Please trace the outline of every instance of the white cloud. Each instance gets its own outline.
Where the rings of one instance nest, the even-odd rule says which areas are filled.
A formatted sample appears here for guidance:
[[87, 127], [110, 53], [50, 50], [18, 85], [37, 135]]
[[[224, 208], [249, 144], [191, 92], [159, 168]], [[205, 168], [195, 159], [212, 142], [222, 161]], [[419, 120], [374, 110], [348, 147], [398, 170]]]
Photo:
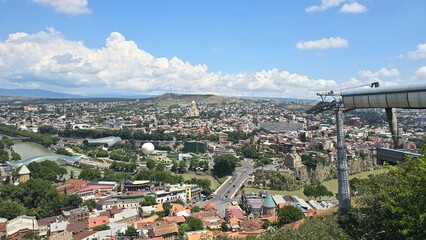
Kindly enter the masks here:
[[88, 7], [88, 0], [31, 0], [34, 2], [40, 4], [49, 6], [53, 8], [56, 12], [68, 14], [73, 15], [84, 14], [89, 13], [91, 12], [89, 8]]
[[313, 5], [306, 8], [306, 12], [310, 12], [323, 11], [330, 8], [336, 7], [343, 3], [346, 0], [321, 0], [321, 4], [319, 6]]
[[347, 47], [349, 42], [345, 39], [338, 37], [332, 37], [330, 38], [325, 38], [317, 40], [312, 41], [298, 42], [296, 46], [298, 49], [303, 50], [318, 48], [321, 49], [334, 48], [338, 48]]
[[413, 76], [412, 80], [426, 80], [426, 66], [423, 66], [419, 68], [415, 71], [415, 76]]
[[350, 3], [346, 3], [340, 8], [339, 12], [344, 13], [362, 13], [367, 11], [367, 9], [364, 5], [360, 4], [357, 2], [352, 2]]
[[136, 94], [155, 94], [168, 92], [170, 87], [176, 92], [185, 93], [210, 93], [224, 95], [292, 97], [300, 97], [302, 92], [304, 98], [315, 98], [315, 92], [338, 89], [339, 85], [334, 80], [320, 79], [312, 79], [307, 76], [277, 69], [263, 70], [252, 73], [226, 74], [209, 72], [207, 66], [203, 64], [193, 65], [176, 57], [170, 58], [156, 57], [138, 47], [134, 41], [126, 40], [124, 36], [117, 32], [112, 32], [107, 39], [104, 47], [97, 49], [88, 48], [82, 42], [66, 40], [60, 32], [53, 29], [32, 34], [21, 32], [10, 34], [7, 40], [0, 43], [0, 81], [3, 87], [35, 87], [71, 93], [86, 94], [100, 94], [110, 92]]
[[417, 49], [413, 51], [408, 53], [407, 56], [409, 58], [413, 59], [417, 59], [426, 58], [426, 43], [422, 44], [417, 45]]
[[398, 77], [399, 75], [399, 71], [395, 68], [387, 68], [383, 67], [376, 72], [374, 72], [367, 70], [360, 70], [359, 73], [361, 77], [376, 79], [380, 78], [381, 77]]

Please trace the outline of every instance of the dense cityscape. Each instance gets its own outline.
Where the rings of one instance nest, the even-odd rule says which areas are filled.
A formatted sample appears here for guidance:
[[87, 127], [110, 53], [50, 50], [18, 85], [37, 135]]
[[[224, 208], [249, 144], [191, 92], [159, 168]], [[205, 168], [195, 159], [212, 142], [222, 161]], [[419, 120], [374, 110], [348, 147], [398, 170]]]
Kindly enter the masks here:
[[[2, 181], [0, 211], [3, 234], [8, 240], [29, 237], [55, 239], [122, 239], [126, 238], [161, 239], [205, 239], [255, 236], [275, 231], [283, 225], [295, 230], [306, 217], [317, 216], [329, 211], [335, 211], [337, 187], [330, 189], [320, 183], [337, 180], [335, 120], [332, 114], [309, 115], [305, 111], [316, 103], [299, 101], [289, 102], [273, 100], [251, 100], [205, 95], [188, 95], [166, 94], [158, 97], [139, 99], [38, 99], [15, 97], [2, 97], [0, 109], [2, 141], [1, 162]], [[376, 149], [392, 147], [392, 140], [383, 110], [356, 110], [345, 114], [345, 144], [350, 174], [364, 173], [377, 174], [385, 171], [376, 159]], [[416, 153], [423, 141], [426, 115], [424, 111], [400, 110], [399, 116], [404, 149]], [[350, 188], [357, 189], [361, 178], [354, 177]]]
[[0, 0], [0, 240], [318, 240], [351, 240], [426, 239], [426, 30], [426, 1], [331, 0], [269, 1], [218, 0], [214, 1], [22, 0]]

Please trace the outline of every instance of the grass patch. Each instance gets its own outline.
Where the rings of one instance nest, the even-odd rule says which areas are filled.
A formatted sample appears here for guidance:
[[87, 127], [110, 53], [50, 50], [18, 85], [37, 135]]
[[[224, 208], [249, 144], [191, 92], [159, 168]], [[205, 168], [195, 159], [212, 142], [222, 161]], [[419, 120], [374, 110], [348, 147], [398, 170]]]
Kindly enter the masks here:
[[[269, 194], [276, 195], [294, 195], [299, 197], [305, 200], [309, 200], [309, 198], [304, 195], [303, 192], [304, 188], [301, 188], [301, 189], [293, 191], [283, 191], [271, 190], [267, 190]], [[376, 169], [378, 170], [366, 171], [368, 172], [363, 172], [349, 176], [350, 179], [357, 177], [358, 178], [367, 178], [368, 176], [372, 174], [374, 175], [384, 173], [388, 171], [385, 169]], [[321, 183], [326, 187], [326, 188], [334, 193], [337, 193], [338, 189], [338, 180], [336, 179], [325, 181]], [[250, 193], [253, 192], [258, 193], [261, 189], [245, 187], [247, 188], [244, 188], [246, 193]], [[329, 198], [325, 197], [323, 198], [324, 200], [331, 199], [335, 199], [335, 196]]]
[[186, 180], [193, 178], [193, 177], [203, 179], [209, 179], [211, 182], [211, 189], [213, 190], [217, 189], [217, 188], [220, 184], [217, 179], [209, 175], [198, 175], [194, 173], [186, 173], [184, 174], [178, 174], [176, 175], [180, 175]]

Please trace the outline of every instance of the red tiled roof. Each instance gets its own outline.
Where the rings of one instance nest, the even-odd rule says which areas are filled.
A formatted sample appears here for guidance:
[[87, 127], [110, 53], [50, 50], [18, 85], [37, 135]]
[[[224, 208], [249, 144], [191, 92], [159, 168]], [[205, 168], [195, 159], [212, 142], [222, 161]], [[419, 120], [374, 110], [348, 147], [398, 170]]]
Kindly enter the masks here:
[[90, 218], [88, 219], [89, 223], [89, 228], [93, 228], [97, 226], [106, 225], [104, 224], [109, 224], [109, 220], [108, 216], [98, 216], [100, 217], [96, 217]]
[[163, 219], [168, 222], [174, 222], [179, 224], [180, 223], [184, 223], [186, 221], [185, 217], [181, 216], [174, 216], [172, 217], [164, 217]]
[[6, 232], [6, 229], [7, 223], [0, 223], [0, 232]]
[[73, 235], [73, 238], [76, 240], [80, 240], [89, 236], [97, 232], [95, 231], [93, 231], [85, 230], [77, 234]]
[[74, 179], [70, 179], [66, 181], [65, 184], [69, 184], [73, 186], [73, 187], [78, 189], [83, 187], [88, 186], [86, 185], [90, 182], [86, 180]]

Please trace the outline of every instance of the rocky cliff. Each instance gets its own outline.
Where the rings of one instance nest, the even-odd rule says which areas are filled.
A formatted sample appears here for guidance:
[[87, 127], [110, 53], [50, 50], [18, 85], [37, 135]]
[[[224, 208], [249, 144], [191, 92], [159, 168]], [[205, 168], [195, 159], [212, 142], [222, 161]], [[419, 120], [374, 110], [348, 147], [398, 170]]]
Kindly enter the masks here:
[[[335, 178], [337, 178], [337, 162], [328, 162], [324, 164], [319, 164], [315, 167], [311, 167], [303, 166], [297, 169], [281, 169], [277, 171], [268, 171], [258, 170], [255, 174], [255, 180], [253, 185], [256, 187], [264, 186], [269, 189], [276, 190], [296, 190], [308, 184], [318, 183]], [[368, 158], [365, 159], [359, 158], [348, 160], [348, 168], [349, 174], [354, 174], [375, 169], [382, 167], [375, 164], [374, 159]]]

